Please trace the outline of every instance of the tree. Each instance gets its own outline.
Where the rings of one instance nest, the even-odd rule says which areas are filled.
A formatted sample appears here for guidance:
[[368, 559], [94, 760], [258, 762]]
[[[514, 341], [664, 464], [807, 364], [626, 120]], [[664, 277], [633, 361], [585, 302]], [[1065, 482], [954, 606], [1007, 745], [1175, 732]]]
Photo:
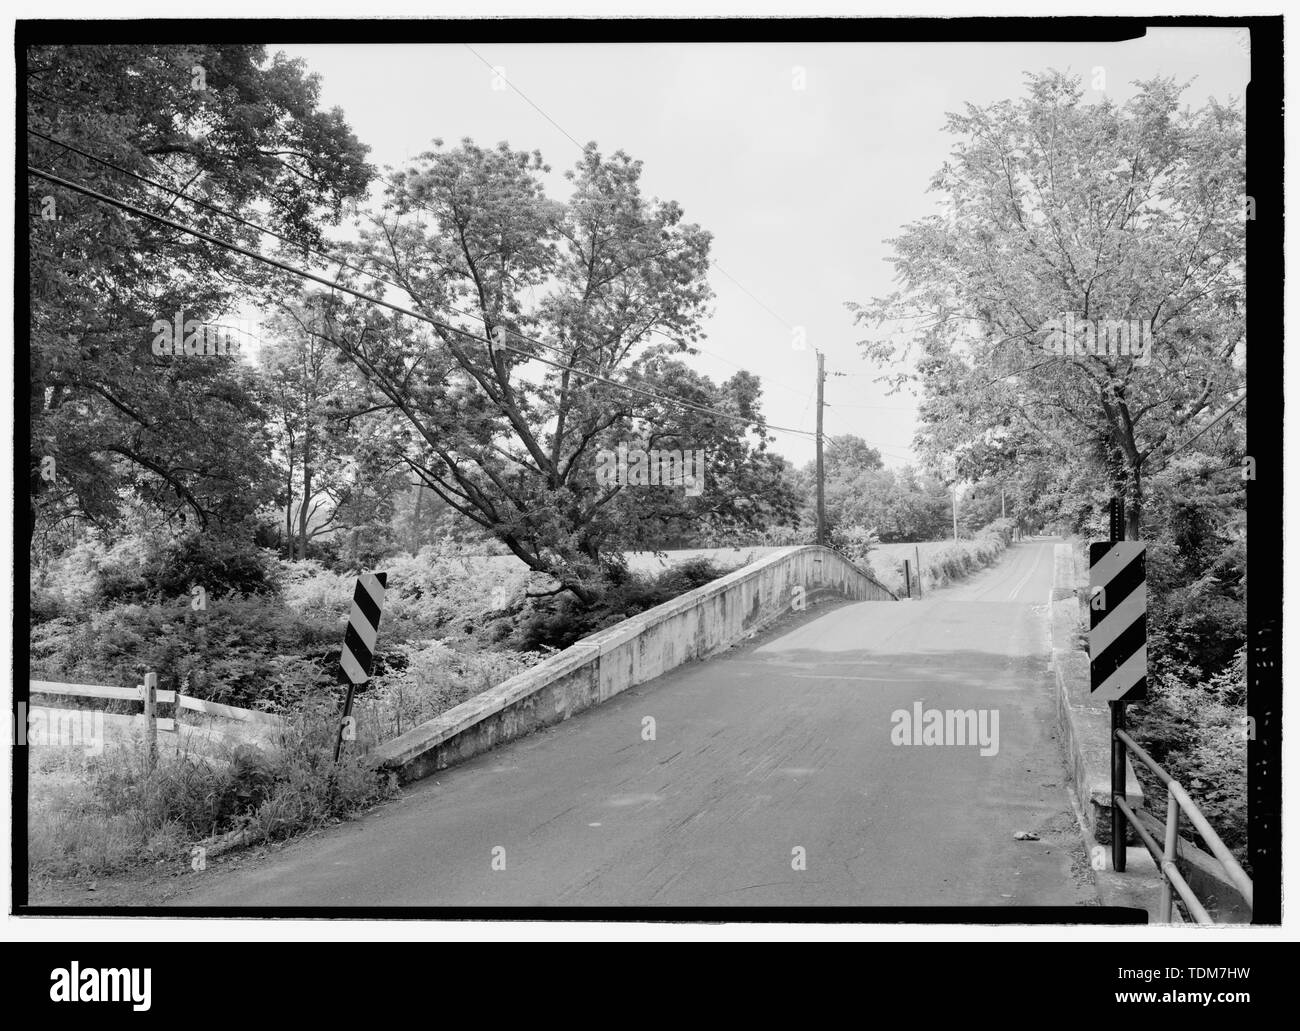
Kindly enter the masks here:
[[[30, 533], [69, 517], [109, 522], [131, 492], [203, 526], [211, 519], [237, 523], [269, 493], [268, 446], [250, 372], [231, 355], [157, 355], [152, 347], [160, 323], [223, 324], [246, 298], [280, 283], [265, 267], [31, 175], [28, 179], [30, 296]], [[256, 231], [144, 183], [131, 174], [173, 186], [206, 203], [262, 222], [306, 246], [319, 242], [322, 225], [338, 222], [344, 203], [362, 196], [372, 171], [340, 112], [317, 110], [318, 84], [297, 61], [266, 57], [262, 47], [205, 45], [36, 46], [27, 52], [26, 87], [29, 159], [33, 165], [123, 200], [255, 248], [264, 242]]]
[[[327, 332], [366, 377], [374, 405], [399, 413], [414, 435], [404, 459], [429, 490], [458, 513], [492, 534], [533, 570], [551, 575], [584, 603], [596, 599], [629, 518], [669, 520], [694, 510], [682, 491], [640, 492], [630, 500], [627, 484], [601, 485], [597, 472], [598, 452], [634, 442], [659, 442], [663, 447], [712, 451], [730, 485], [711, 499], [714, 513], [730, 518], [762, 518], [764, 505], [743, 506], [749, 492], [734, 477], [751, 467], [758, 482], [775, 466], [768, 458], [756, 382], [741, 375], [719, 388], [671, 358], [690, 349], [711, 293], [707, 284], [709, 234], [684, 221], [678, 204], [644, 199], [640, 191], [641, 164], [620, 152], [605, 159], [591, 143], [569, 177], [573, 195], [563, 204], [546, 197], [539, 176], [545, 169], [539, 154], [478, 146], [467, 140], [454, 149], [431, 151], [395, 178], [386, 203], [365, 231], [354, 261], [399, 285], [433, 326], [339, 301]], [[660, 400], [666, 393], [687, 399], [693, 411]], [[703, 408], [721, 409], [733, 418], [710, 417]], [[628, 383], [640, 394], [605, 381]], [[740, 443], [748, 431], [757, 443]]]
[[[933, 476], [922, 474], [909, 465], [897, 471], [884, 468], [879, 452], [854, 434], [829, 438], [825, 461], [827, 521], [833, 537], [838, 531], [841, 538], [851, 530], [860, 537], [862, 531], [872, 531], [885, 543], [931, 540], [946, 535], [950, 509], [949, 495], [943, 483]], [[809, 463], [803, 474], [803, 479], [810, 487], [815, 481], [815, 465]], [[810, 501], [807, 511], [811, 519]]]
[[329, 298], [317, 290], [282, 302], [282, 314], [271, 320], [258, 358], [275, 437], [286, 556], [307, 559], [309, 544], [321, 538], [345, 537], [351, 564], [358, 567], [361, 550], [373, 556], [389, 538], [397, 495], [409, 486], [409, 471], [400, 457], [411, 433], [387, 407], [368, 404], [365, 382], [320, 328], [328, 317]]
[[826, 438], [823, 463], [826, 476], [832, 478], [844, 475], [854, 476], [863, 472], [883, 469], [884, 465], [879, 450], [869, 446], [867, 442], [856, 435], [846, 434]]
[[328, 489], [332, 507], [331, 518], [334, 531], [345, 536], [349, 568], [359, 570], [373, 565], [399, 543], [394, 521], [400, 496], [411, 488], [410, 469], [402, 458], [411, 439], [410, 429], [391, 410], [358, 417], [349, 412], [342, 414], [347, 453], [340, 472]]
[[293, 317], [282, 317], [271, 322], [259, 359], [274, 419], [281, 469], [280, 480], [284, 485], [285, 535], [287, 556], [306, 560], [309, 541], [329, 530], [335, 512], [325, 512], [323, 520], [318, 518], [346, 470], [346, 445], [336, 427], [340, 407], [350, 403], [344, 396], [350, 366], [340, 366], [338, 352], [306, 328], [306, 321], [320, 316], [296, 302], [288, 307]]
[[[786, 461], [768, 450], [768, 439], [761, 433], [751, 441], [746, 423], [661, 402], [642, 407], [628, 423], [629, 444], [648, 452], [653, 449], [703, 453], [703, 481], [697, 494], [675, 490], [622, 488], [603, 509], [603, 538], [629, 551], [733, 545], [772, 525], [798, 521], [798, 498], [785, 472]], [[657, 357], [648, 363], [646, 372], [657, 383], [656, 390], [707, 408], [736, 414], [761, 427], [761, 380], [742, 370], [719, 385], [678, 361]]]
[[[1178, 108], [1182, 88], [1163, 78], [1137, 84], [1138, 93], [1121, 107], [1108, 100], [1085, 106], [1080, 79], [1053, 72], [1029, 76], [1028, 96], [949, 116], [948, 129], [959, 138], [952, 157], [935, 176], [931, 188], [943, 196], [945, 211], [907, 226], [893, 243], [901, 290], [866, 305], [852, 305], [860, 322], [878, 327], [862, 347], [899, 382], [914, 377], [923, 385], [921, 444], [926, 455], [956, 454], [962, 477], [991, 467], [1010, 468], [1028, 458], [1067, 464], [1128, 499], [1128, 536], [1140, 535], [1146, 475], [1240, 395], [1244, 380], [1244, 134], [1238, 107], [1211, 101], [1197, 112]], [[914, 369], [899, 368], [915, 344], [919, 352]]]

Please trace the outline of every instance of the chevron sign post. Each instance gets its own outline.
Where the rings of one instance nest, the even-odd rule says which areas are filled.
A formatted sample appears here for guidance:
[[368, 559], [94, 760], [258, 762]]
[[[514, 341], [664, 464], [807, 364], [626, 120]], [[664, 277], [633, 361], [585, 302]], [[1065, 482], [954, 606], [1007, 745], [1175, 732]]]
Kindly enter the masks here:
[[387, 573], [363, 573], [358, 577], [340, 660], [342, 668], [349, 678], [349, 685], [334, 756], [336, 762], [339, 757], [342, 741], [353, 739], [347, 734], [351, 727], [351, 713], [356, 687], [370, 679], [386, 587]]
[[1090, 617], [1089, 650], [1091, 670], [1091, 699], [1108, 702], [1111, 713], [1111, 854], [1113, 870], [1122, 874], [1126, 867], [1127, 826], [1116, 800], [1127, 796], [1127, 751], [1117, 735], [1126, 728], [1126, 702], [1146, 698], [1146, 620], [1145, 543], [1124, 540], [1126, 526], [1124, 498], [1116, 496], [1110, 502], [1110, 541], [1090, 544]]
[[1133, 541], [1094, 542], [1090, 546], [1090, 615], [1089, 652], [1091, 663], [1091, 700], [1096, 701], [1132, 701], [1146, 699], [1146, 617], [1145, 544]]

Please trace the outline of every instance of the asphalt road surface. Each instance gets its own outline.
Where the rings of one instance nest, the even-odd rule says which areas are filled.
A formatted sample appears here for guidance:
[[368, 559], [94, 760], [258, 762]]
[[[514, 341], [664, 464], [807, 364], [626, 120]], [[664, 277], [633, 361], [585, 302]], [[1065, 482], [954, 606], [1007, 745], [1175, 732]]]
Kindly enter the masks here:
[[[679, 669], [593, 709], [405, 789], [401, 798], [361, 818], [259, 858], [209, 866], [172, 905], [222, 906], [815, 905], [1076, 905], [1097, 903], [1072, 812], [1055, 732], [1045, 608], [1052, 580], [1052, 542], [1027, 541], [1013, 545], [999, 564], [921, 601], [842, 603], [799, 614], [723, 656]], [[903, 744], [902, 713], [913, 714], [972, 710], [983, 711], [986, 746], [958, 743], [955, 721], [944, 744]], [[644, 717], [654, 719], [654, 740], [643, 740]], [[996, 755], [990, 753], [993, 712], [997, 714]], [[1017, 831], [1036, 832], [1040, 840], [1015, 840]]]

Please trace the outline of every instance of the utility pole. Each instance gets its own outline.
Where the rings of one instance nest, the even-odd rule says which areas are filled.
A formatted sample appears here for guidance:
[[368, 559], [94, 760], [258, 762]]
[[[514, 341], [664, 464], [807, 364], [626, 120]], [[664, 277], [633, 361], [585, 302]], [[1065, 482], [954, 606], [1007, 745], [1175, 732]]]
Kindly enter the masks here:
[[824, 357], [818, 349], [817, 354], [817, 403], [816, 426], [816, 464], [817, 486], [817, 545], [825, 545], [825, 509], [823, 443], [823, 415], [825, 374], [824, 365]]
[[1006, 517], [1006, 508], [1005, 489], [1003, 488], [1001, 492], [1001, 515], [1004, 520]]
[[956, 480], [954, 480], [953, 487], [953, 528], [954, 542], [958, 542], [958, 518], [957, 507], [958, 505], [957, 490], [958, 485]]

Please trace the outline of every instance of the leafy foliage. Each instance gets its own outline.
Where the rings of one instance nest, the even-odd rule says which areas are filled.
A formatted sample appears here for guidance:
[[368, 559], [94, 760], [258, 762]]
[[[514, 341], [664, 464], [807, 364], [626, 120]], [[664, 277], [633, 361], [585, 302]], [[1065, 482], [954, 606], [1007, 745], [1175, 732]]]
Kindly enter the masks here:
[[[1080, 79], [1050, 71], [1029, 76], [1024, 96], [950, 115], [953, 153], [932, 179], [941, 211], [906, 227], [893, 243], [901, 287], [896, 293], [852, 308], [871, 334], [861, 345], [897, 385], [912, 380], [923, 393], [918, 447], [932, 463], [954, 455], [950, 478], [982, 481], [967, 497], [972, 512], [986, 517], [1004, 492], [1021, 529], [1051, 528], [1093, 539], [1107, 537], [1106, 508], [1111, 495], [1126, 499], [1128, 538], [1147, 542], [1150, 700], [1133, 722], [1157, 756], [1167, 758], [1185, 783], [1197, 783], [1238, 848], [1244, 844], [1244, 745], [1234, 721], [1244, 690], [1237, 659], [1245, 642], [1245, 508], [1244, 475], [1245, 294], [1244, 125], [1239, 103], [1211, 101], [1197, 111], [1180, 105], [1181, 86], [1166, 78], [1140, 82], [1128, 103], [1084, 103]], [[1092, 325], [1113, 319], [1147, 326], [1151, 335], [1143, 355], [1115, 347], [1067, 355], [1052, 334], [1067, 317]]]
[[[437, 325], [416, 327], [407, 319], [329, 299], [329, 339], [358, 367], [370, 391], [366, 407], [398, 411], [411, 439], [402, 457], [409, 468], [441, 501], [490, 534], [532, 570], [552, 576], [584, 604], [594, 603], [607, 585], [609, 553], [623, 547], [660, 546], [695, 523], [754, 526], [793, 507], [778, 460], [768, 454], [757, 378], [742, 372], [718, 386], [674, 357], [690, 351], [711, 294], [706, 282], [710, 234], [684, 221], [681, 206], [641, 196], [642, 165], [621, 151], [606, 157], [590, 144], [569, 176], [573, 193], [563, 204], [544, 195], [541, 156], [500, 146], [487, 150], [466, 139], [456, 148], [433, 150], [396, 176], [384, 207], [370, 216], [355, 261], [401, 287]], [[596, 455], [621, 443], [653, 449], [707, 451], [708, 473], [702, 495], [600, 482]], [[686, 410], [658, 399], [668, 393], [699, 407]], [[616, 389], [608, 379], [631, 383], [640, 393]], [[718, 409], [733, 417], [720, 419], [701, 409]]]
[[[157, 320], [220, 325], [243, 301], [273, 288], [277, 278], [227, 252], [30, 175], [28, 179], [31, 379], [30, 532], [52, 533], [69, 517], [109, 526], [121, 512], [124, 494], [134, 494], [192, 524], [243, 519], [269, 495], [268, 442], [252, 370], [228, 356], [160, 357], [151, 350]], [[262, 47], [202, 45], [37, 46], [27, 51], [27, 125], [38, 134], [26, 140], [31, 164], [148, 210], [159, 211], [173, 198], [127, 173], [184, 188], [191, 197], [247, 218], [268, 201], [271, 227], [305, 243], [318, 243], [322, 225], [338, 221], [344, 203], [362, 195], [370, 175], [364, 151], [338, 113], [317, 110], [319, 87], [298, 62], [266, 57]], [[211, 234], [254, 247], [262, 242], [256, 231], [183, 203], [184, 220]], [[127, 170], [122, 173], [82, 155], [92, 154]], [[53, 476], [42, 475], [42, 460], [54, 458]], [[49, 140], [69, 141], [80, 153]]]
[[252, 546], [247, 537], [197, 533], [190, 533], [170, 545], [164, 552], [157, 568], [144, 571], [143, 582], [161, 597], [171, 597], [190, 594], [194, 586], [200, 586], [211, 596], [235, 594], [241, 596], [272, 593], [276, 590], [274, 561], [264, 552]]
[[[908, 226], [893, 243], [901, 290], [866, 305], [849, 305], [875, 334], [862, 343], [868, 358], [892, 368], [890, 379], [918, 381], [924, 393], [920, 442], [927, 456], [956, 455], [958, 472], [966, 477], [1043, 462], [1068, 465], [1128, 499], [1129, 537], [1140, 537], [1146, 476], [1188, 438], [1193, 425], [1237, 396], [1244, 381], [1244, 133], [1240, 107], [1212, 102], [1198, 112], [1179, 108], [1180, 86], [1163, 78], [1137, 84], [1139, 93], [1121, 108], [1109, 100], [1085, 105], [1079, 78], [1051, 72], [1029, 76], [1026, 97], [948, 116], [955, 150], [931, 182], [942, 199], [942, 212]], [[1152, 337], [1144, 357], [1115, 351], [1068, 356], [1051, 351], [1052, 324], [1070, 315], [1085, 324], [1110, 319], [1146, 324]]]
[[575, 598], [565, 594], [546, 604], [539, 604], [523, 617], [509, 642], [517, 649], [528, 651], [566, 647], [585, 637], [714, 580], [726, 572], [707, 559], [695, 559], [673, 567], [654, 577], [624, 571], [596, 605], [584, 606]]
[[[849, 539], [873, 532], [882, 543], [935, 540], [950, 533], [952, 496], [940, 478], [907, 465], [898, 471], [884, 468], [879, 452], [855, 435], [843, 435], [829, 438], [825, 462], [826, 477], [825, 496], [827, 520], [831, 543], [838, 541], [849, 547]], [[815, 526], [815, 465], [809, 465], [800, 476], [799, 489], [806, 501], [801, 521]]]

